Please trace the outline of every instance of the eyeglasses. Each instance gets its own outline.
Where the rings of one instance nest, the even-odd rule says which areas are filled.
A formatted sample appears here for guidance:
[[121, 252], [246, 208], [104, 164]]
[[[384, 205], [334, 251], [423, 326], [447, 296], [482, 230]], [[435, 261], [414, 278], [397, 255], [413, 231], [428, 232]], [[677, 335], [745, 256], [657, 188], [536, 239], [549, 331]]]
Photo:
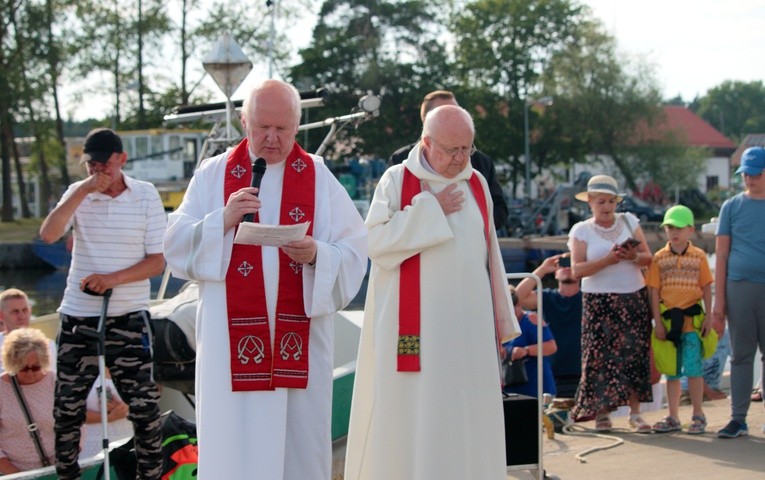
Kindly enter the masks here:
[[26, 366], [20, 369], [18, 373], [34, 372], [38, 372], [42, 369], [42, 365], [34, 365], [30, 366]]
[[441, 145], [437, 142], [431, 139], [432, 143], [436, 146], [442, 151], [448, 155], [454, 158], [459, 154], [463, 156], [471, 156], [477, 150], [474, 144], [469, 147], [460, 147], [446, 148]]

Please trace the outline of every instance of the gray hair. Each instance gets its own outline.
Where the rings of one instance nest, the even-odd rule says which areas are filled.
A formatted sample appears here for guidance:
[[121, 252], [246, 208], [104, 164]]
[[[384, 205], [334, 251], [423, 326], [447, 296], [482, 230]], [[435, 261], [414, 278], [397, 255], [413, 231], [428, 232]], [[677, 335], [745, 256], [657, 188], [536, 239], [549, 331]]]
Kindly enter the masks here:
[[243, 102], [242, 109], [242, 113], [247, 121], [250, 119], [251, 108], [256, 99], [254, 98], [264, 90], [276, 87], [281, 87], [286, 92], [290, 94], [291, 105], [295, 119], [295, 125], [299, 124], [302, 115], [301, 100], [299, 91], [292, 84], [275, 79], [267, 79], [255, 85]]
[[37, 353], [43, 373], [49, 371], [51, 362], [48, 346], [48, 339], [39, 329], [31, 328], [19, 328], [6, 335], [0, 353], [2, 360], [4, 369], [11, 375], [16, 375], [25, 365], [27, 355], [33, 352]]

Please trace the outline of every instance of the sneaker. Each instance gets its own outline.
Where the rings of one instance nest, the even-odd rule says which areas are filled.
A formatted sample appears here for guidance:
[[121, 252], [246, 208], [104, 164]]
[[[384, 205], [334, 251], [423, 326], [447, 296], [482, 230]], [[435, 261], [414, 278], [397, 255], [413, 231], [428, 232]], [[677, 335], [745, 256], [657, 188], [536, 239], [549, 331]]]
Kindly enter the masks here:
[[744, 436], [748, 435], [748, 428], [746, 423], [741, 423], [735, 420], [730, 420], [728, 424], [722, 429], [717, 434], [718, 438], [735, 438], [740, 436]]

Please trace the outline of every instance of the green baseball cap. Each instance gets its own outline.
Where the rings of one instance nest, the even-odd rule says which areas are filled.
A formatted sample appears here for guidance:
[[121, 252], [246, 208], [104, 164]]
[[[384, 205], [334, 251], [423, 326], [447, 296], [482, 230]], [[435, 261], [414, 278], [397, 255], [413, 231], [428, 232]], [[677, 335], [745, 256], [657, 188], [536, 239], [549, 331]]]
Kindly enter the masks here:
[[665, 213], [663, 221], [661, 226], [670, 225], [678, 228], [682, 228], [695, 225], [693, 212], [688, 207], [681, 205], [677, 205], [668, 209]]

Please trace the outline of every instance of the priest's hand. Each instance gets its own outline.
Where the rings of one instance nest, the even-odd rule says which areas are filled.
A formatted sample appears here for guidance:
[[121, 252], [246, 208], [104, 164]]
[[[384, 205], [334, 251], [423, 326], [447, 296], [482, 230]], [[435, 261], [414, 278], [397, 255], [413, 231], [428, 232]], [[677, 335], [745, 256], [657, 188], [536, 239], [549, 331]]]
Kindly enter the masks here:
[[291, 242], [281, 247], [282, 251], [292, 260], [298, 263], [305, 264], [315, 264], [317, 253], [317, 246], [315, 241], [312, 236], [306, 235], [303, 239]]
[[259, 189], [255, 187], [245, 187], [233, 193], [229, 197], [224, 208], [224, 234], [241, 222], [244, 215], [257, 212], [261, 207], [261, 202], [257, 195]]
[[428, 184], [425, 182], [425, 190], [426, 190], [435, 196], [445, 214], [448, 215], [457, 212], [461, 210], [465, 200], [463, 191], [457, 190], [457, 184], [453, 183], [447, 186], [441, 191], [438, 193], [433, 192]]

